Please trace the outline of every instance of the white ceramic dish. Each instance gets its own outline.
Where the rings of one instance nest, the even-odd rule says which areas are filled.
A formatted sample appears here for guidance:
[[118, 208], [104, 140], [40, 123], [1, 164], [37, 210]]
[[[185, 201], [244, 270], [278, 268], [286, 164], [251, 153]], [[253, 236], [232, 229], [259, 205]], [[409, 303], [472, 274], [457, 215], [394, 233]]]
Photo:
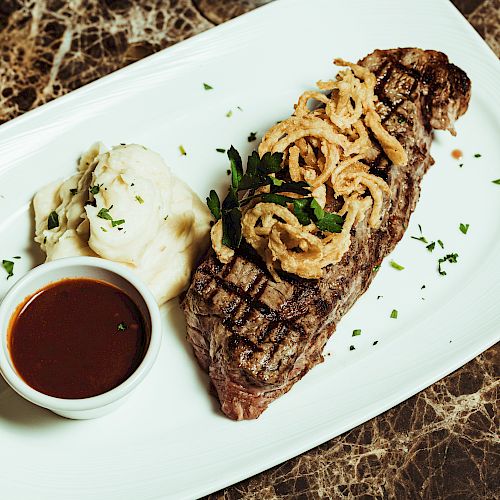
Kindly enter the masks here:
[[[38, 266], [23, 276], [10, 290], [0, 305], [0, 372], [12, 388], [25, 399], [43, 408], [70, 419], [89, 419], [99, 417], [109, 413], [119, 407], [150, 371], [157, 357], [160, 348], [162, 335], [162, 326], [159, 309], [152, 294], [138, 276], [122, 265], [93, 257], [73, 257], [59, 260]], [[98, 279], [116, 286], [127, 293], [138, 307], [146, 321], [150, 332], [150, 342], [144, 358], [133, 374], [119, 386], [103, 394], [90, 398], [69, 400], [48, 396], [30, 387], [17, 373], [8, 348], [8, 325], [17, 307], [23, 300], [49, 284], [67, 278], [83, 278]]]
[[[296, 98], [317, 80], [335, 75], [331, 62], [336, 55], [354, 61], [376, 48], [417, 46], [445, 51], [454, 63], [465, 69], [474, 83], [470, 111], [457, 123], [458, 137], [438, 132], [432, 151], [437, 163], [424, 179], [422, 196], [405, 237], [391, 257], [407, 268], [399, 272], [384, 263], [371, 287], [339, 325], [326, 350], [332, 354], [255, 421], [233, 423], [222, 416], [208, 394], [206, 377], [198, 368], [186, 343], [183, 317], [175, 301], [163, 309], [164, 337], [158, 361], [142, 385], [117, 412], [99, 420], [76, 422], [62, 420], [25, 402], [9, 389], [0, 385], [0, 441], [5, 452], [0, 457], [0, 493], [8, 499], [161, 498], [192, 498], [213, 491], [283, 461], [349, 429], [399, 403], [471, 359], [500, 339], [500, 296], [500, 187], [490, 181], [500, 178], [498, 133], [500, 112], [498, 89], [500, 70], [498, 60], [448, 0], [353, 0], [349, 2], [327, 0], [275, 2], [129, 67], [0, 127], [0, 258], [21, 255], [11, 281], [0, 280], [0, 294], [42, 258], [32, 243], [33, 230], [29, 205], [33, 193], [49, 180], [74, 173], [77, 156], [98, 138], [109, 144], [137, 141], [161, 153], [174, 171], [204, 197], [211, 187], [225, 187], [227, 160], [214, 149], [234, 144], [243, 154], [253, 149], [246, 139], [250, 131], [262, 132], [289, 113]], [[426, 237], [444, 241], [446, 252], [459, 252], [459, 263], [449, 265], [446, 278], [436, 274], [437, 258], [444, 254], [437, 248], [432, 254], [409, 236], [418, 234], [417, 224], [421, 224]], [[449, 154], [456, 146], [464, 151], [463, 169]], [[466, 236], [457, 229], [460, 222], [471, 224]], [[392, 309], [400, 311], [398, 320], [388, 318]], [[362, 336], [351, 338], [354, 328], [362, 328]], [[184, 145], [188, 156], [180, 156], [178, 145]], [[215, 88], [205, 92], [203, 82]]]

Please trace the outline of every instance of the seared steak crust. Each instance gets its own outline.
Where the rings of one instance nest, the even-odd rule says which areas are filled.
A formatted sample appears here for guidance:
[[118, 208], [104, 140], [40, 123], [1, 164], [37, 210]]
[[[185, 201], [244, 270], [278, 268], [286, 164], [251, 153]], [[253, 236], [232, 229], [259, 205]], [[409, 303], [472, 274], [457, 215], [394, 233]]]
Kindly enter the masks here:
[[375, 51], [359, 63], [377, 75], [376, 93], [379, 99], [379, 112], [387, 130], [401, 142], [408, 154], [408, 166], [391, 165], [382, 151], [371, 167], [372, 171], [385, 179], [391, 190], [391, 205], [386, 209], [380, 229], [373, 231], [363, 222], [353, 230], [351, 246], [339, 263], [326, 268], [321, 280], [308, 280], [283, 274], [281, 284], [272, 280], [259, 258], [243, 247], [227, 265], [221, 264], [211, 250], [195, 271], [191, 285], [182, 303], [186, 318], [188, 339], [201, 366], [208, 372], [224, 413], [232, 419], [249, 419], [258, 417], [274, 399], [286, 392], [312, 367], [323, 360], [322, 350], [340, 319], [368, 287], [374, 275], [373, 270], [401, 239], [419, 197], [421, 178], [433, 162], [429, 152], [433, 129], [446, 129], [454, 133], [453, 122], [466, 111], [470, 95], [470, 81], [464, 72], [449, 62], [445, 54], [412, 48]]

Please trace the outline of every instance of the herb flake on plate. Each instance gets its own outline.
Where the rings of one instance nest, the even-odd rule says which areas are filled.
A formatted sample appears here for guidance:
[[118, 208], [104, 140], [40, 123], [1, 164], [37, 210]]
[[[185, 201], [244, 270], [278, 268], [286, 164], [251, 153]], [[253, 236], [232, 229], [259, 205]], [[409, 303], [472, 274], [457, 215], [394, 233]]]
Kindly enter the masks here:
[[397, 263], [393, 260], [391, 260], [390, 263], [391, 267], [393, 267], [395, 269], [400, 271], [405, 269], [405, 267]]
[[187, 156], [187, 153], [184, 147], [182, 146], [184, 145], [179, 145], [179, 150], [181, 154], [181, 155], [186, 156]]
[[257, 132], [250, 132], [250, 133], [247, 139], [249, 143], [250, 142], [254, 142], [256, 140], [257, 136]]
[[205, 90], [213, 90], [213, 87], [210, 85], [206, 83], [203, 83], [203, 86]]
[[7, 273], [7, 280], [14, 275], [13, 270], [14, 272], [14, 262], [13, 262], [9, 260], [2, 260], [2, 266]]
[[220, 153], [224, 153], [227, 151], [223, 148], [216, 148], [216, 151]]
[[398, 317], [398, 311], [395, 309], [393, 309], [390, 315], [390, 318], [395, 319], [399, 318]]
[[500, 185], [500, 177], [499, 179], [493, 180], [492, 179], [492, 183], [499, 185]]
[[467, 234], [469, 228], [469, 224], [466, 224], [460, 223], [459, 228], [460, 230], [464, 235]]
[[352, 337], [358, 336], [361, 335], [361, 329], [354, 329], [352, 333]]
[[135, 197], [136, 201], [140, 204], [144, 204], [144, 200], [143, 199], [140, 195], [136, 195]]
[[457, 263], [458, 255], [457, 253], [452, 253], [446, 255], [438, 260], [438, 270], [439, 274], [443, 276], [447, 274], [442, 268], [442, 264], [446, 262], [453, 263]]

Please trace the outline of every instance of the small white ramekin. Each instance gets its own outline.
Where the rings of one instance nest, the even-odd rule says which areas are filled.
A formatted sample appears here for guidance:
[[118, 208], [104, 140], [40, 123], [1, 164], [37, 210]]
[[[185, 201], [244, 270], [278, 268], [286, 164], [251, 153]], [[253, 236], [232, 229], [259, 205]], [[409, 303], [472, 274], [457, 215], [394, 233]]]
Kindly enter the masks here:
[[[162, 333], [159, 308], [152, 294], [147, 287], [131, 270], [120, 264], [93, 257], [70, 257], [43, 264], [30, 271], [11, 288], [0, 305], [0, 372], [8, 383], [16, 392], [29, 401], [62, 416], [73, 419], [89, 419], [99, 417], [108, 413], [120, 405], [131, 392], [144, 378], [153, 366], [160, 348]], [[64, 399], [50, 396], [33, 389], [22, 379], [16, 370], [9, 352], [7, 338], [9, 323], [16, 309], [26, 298], [49, 284], [67, 278], [94, 278], [115, 285], [127, 293], [140, 309], [150, 329], [150, 342], [144, 358], [133, 374], [116, 388], [97, 396], [81, 399]]]

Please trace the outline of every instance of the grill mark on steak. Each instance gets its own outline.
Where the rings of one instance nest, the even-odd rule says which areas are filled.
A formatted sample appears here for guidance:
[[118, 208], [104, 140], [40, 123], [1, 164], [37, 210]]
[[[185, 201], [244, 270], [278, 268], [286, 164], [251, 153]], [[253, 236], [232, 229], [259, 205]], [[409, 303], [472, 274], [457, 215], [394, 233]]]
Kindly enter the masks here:
[[447, 57], [442, 53], [417, 49], [393, 49], [371, 53], [360, 63], [377, 75], [376, 94], [379, 100], [377, 106], [385, 127], [402, 143], [409, 156], [409, 164], [404, 167], [390, 164], [382, 149], [371, 165], [371, 171], [385, 179], [391, 190], [391, 205], [387, 207], [380, 229], [372, 232], [364, 222], [352, 231], [352, 244], [339, 264], [328, 266], [320, 280], [308, 280], [283, 273], [281, 283], [273, 283], [259, 257], [244, 243], [230, 263], [222, 265], [210, 250], [195, 272], [191, 285], [182, 303], [186, 319], [188, 336], [200, 365], [208, 372], [224, 413], [232, 419], [257, 418], [274, 399], [288, 391], [310, 368], [322, 361], [322, 349], [340, 319], [368, 287], [374, 275], [372, 271], [394, 247], [404, 233], [419, 196], [421, 178], [433, 162], [429, 152], [432, 128], [447, 129], [454, 133], [453, 121], [466, 111], [470, 95], [470, 81], [462, 70], [449, 63]]

